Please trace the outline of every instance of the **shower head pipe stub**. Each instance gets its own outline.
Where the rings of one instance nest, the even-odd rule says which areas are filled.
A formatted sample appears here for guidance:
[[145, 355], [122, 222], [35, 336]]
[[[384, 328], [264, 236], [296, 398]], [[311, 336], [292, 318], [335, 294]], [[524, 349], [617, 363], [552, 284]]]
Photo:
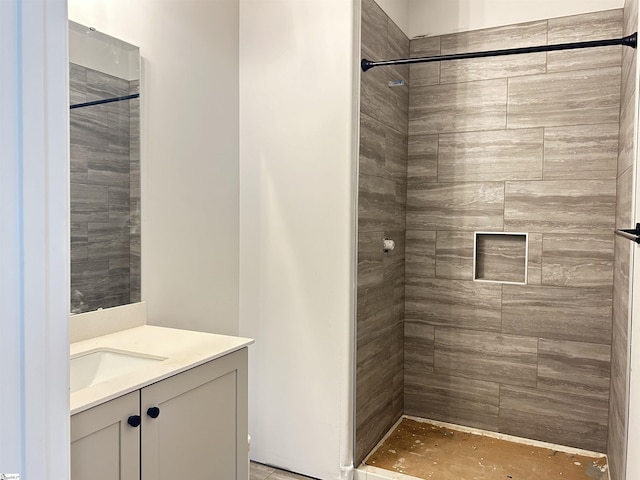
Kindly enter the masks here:
[[375, 61], [365, 59], [361, 59], [361, 65], [362, 71], [365, 72], [374, 67], [380, 66], [403, 65], [466, 59], [501, 56], [532, 53], [600, 47], [620, 45], [637, 48], [637, 32], [630, 35], [620, 38], [548, 45], [486, 51], [452, 54], [428, 57], [421, 57], [402, 59]]

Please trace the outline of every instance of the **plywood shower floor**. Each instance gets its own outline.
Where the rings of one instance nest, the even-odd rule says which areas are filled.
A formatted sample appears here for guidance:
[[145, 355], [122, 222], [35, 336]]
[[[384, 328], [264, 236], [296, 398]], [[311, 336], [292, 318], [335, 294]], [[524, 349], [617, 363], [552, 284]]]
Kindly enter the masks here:
[[588, 480], [608, 480], [606, 457], [589, 456], [555, 450], [466, 432], [404, 417], [377, 449], [365, 460], [365, 464], [427, 480]]

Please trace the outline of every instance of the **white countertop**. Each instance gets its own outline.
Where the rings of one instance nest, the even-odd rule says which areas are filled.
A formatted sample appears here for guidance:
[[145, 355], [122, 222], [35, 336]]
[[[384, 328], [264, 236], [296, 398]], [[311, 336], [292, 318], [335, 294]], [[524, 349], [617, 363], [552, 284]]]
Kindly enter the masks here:
[[131, 372], [74, 392], [70, 394], [70, 414], [75, 414], [179, 373], [238, 350], [255, 342], [251, 339], [145, 325], [77, 342], [70, 345], [70, 355], [74, 356], [100, 349], [109, 349], [133, 352], [158, 357], [166, 357], [166, 359]]

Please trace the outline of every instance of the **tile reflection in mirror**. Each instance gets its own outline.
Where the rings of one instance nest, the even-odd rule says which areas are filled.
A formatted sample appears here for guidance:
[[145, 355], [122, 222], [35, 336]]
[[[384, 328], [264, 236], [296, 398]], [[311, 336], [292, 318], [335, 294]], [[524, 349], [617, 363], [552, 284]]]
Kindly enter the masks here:
[[[140, 106], [138, 97], [140, 86], [140, 59], [139, 48], [89, 28], [70, 21], [69, 41], [70, 47], [70, 151], [71, 295], [71, 313], [79, 313], [136, 302], [140, 301]], [[100, 102], [126, 97], [118, 101]]]

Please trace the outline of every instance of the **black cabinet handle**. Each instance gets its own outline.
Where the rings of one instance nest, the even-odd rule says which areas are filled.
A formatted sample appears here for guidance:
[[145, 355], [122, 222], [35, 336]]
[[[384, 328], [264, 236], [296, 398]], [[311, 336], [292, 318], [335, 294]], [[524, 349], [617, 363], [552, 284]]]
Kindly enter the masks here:
[[140, 426], [141, 422], [141, 417], [138, 415], [132, 415], [131, 417], [130, 415], [127, 421], [128, 424], [133, 427], [137, 427]]
[[149, 407], [147, 411], [147, 415], [152, 418], [156, 418], [158, 417], [160, 413], [160, 409], [157, 407]]

